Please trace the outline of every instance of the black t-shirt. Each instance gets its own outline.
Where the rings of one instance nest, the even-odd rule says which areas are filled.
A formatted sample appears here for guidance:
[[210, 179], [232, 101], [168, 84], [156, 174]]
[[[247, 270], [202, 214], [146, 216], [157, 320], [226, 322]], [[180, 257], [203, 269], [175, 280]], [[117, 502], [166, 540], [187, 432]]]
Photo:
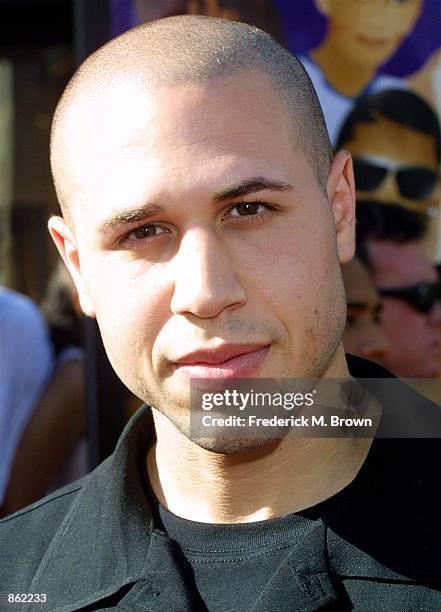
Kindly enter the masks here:
[[[324, 501], [304, 511], [258, 522], [237, 524], [213, 524], [190, 521], [177, 516], [160, 504], [150, 489], [148, 493], [156, 527], [163, 532], [175, 543], [185, 572], [199, 594], [209, 612], [248, 612], [258, 600], [264, 589], [277, 574], [280, 567], [289, 556], [292, 567], [296, 565], [296, 551], [308, 549], [308, 537], [316, 537], [317, 527], [331, 521], [348, 499], [360, 493], [377, 469], [381, 469], [381, 453], [377, 450], [383, 441], [374, 441], [367, 458], [354, 481], [341, 491]], [[298, 561], [304, 562], [301, 554]]]
[[301, 514], [293, 514], [266, 521], [242, 524], [226, 524], [218, 525], [193, 522], [176, 516], [160, 505], [159, 512], [163, 528], [171, 539], [178, 544], [179, 550], [189, 566], [187, 571], [192, 574], [195, 586], [209, 611], [224, 612], [246, 612], [250, 610], [265, 587], [270, 581], [289, 554], [307, 538], [314, 522]]

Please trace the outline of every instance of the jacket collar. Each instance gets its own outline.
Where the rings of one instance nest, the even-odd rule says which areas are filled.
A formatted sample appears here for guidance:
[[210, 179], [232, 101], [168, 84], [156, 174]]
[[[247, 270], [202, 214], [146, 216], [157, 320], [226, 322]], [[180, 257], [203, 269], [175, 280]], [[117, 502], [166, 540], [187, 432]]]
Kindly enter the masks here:
[[86, 478], [82, 487], [53, 540], [33, 580], [32, 587], [37, 592], [51, 593], [52, 604], [64, 610], [79, 609], [81, 603], [110, 595], [125, 585], [135, 582], [144, 576], [153, 524], [141, 476], [149, 438], [153, 433], [151, 410], [144, 406], [131, 419], [120, 438], [114, 453]]
[[[155, 530], [142, 479], [143, 468], [146, 452], [154, 434], [150, 408], [143, 406], [128, 423], [113, 454], [88, 476], [41, 563], [30, 588], [34, 592], [50, 592], [51, 608], [56, 612], [73, 612], [110, 597], [125, 587], [133, 587], [124, 603], [132, 610], [159, 612], [166, 610], [183, 612], [198, 609], [180, 570], [171, 541], [163, 534]], [[291, 610], [290, 601], [303, 602], [303, 610], [315, 610], [336, 598], [326, 567], [325, 548], [325, 526], [317, 520], [306, 548], [303, 544], [286, 559], [253, 608], [253, 612], [267, 612], [269, 603], [280, 597], [277, 609], [281, 612]]]

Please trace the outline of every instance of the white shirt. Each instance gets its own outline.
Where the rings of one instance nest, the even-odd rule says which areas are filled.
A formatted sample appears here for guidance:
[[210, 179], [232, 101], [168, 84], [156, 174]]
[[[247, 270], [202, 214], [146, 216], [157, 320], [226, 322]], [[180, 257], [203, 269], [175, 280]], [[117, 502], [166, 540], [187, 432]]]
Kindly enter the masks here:
[[25, 428], [41, 395], [51, 376], [54, 364], [54, 358], [46, 324], [38, 308], [33, 301], [25, 296], [0, 286], [0, 506], [3, 501], [9, 479], [10, 472], [17, 448]]
[[[353, 98], [348, 97], [334, 89], [327, 81], [321, 69], [311, 58], [304, 55], [298, 55], [298, 59], [301, 61], [313, 84], [322, 107], [331, 143], [335, 145], [341, 128], [346, 117], [356, 104], [358, 99], [362, 96], [357, 96]], [[363, 95], [373, 93], [387, 89], [407, 89], [406, 83], [401, 78], [385, 75], [377, 75], [364, 90]]]

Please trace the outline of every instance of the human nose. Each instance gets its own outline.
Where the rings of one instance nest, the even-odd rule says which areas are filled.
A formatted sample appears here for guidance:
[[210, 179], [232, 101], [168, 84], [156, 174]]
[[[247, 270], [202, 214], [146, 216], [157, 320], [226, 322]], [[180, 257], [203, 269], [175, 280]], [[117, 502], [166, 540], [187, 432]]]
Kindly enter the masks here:
[[441, 302], [440, 300], [436, 300], [432, 308], [429, 312], [428, 317], [432, 325], [437, 326], [437, 327], [441, 326]]
[[245, 291], [236, 274], [230, 256], [225, 247], [214, 233], [202, 228], [195, 228], [185, 234], [181, 241], [179, 249], [174, 259], [174, 288], [171, 303], [171, 311], [176, 314], [190, 314], [202, 318], [214, 318], [227, 308], [236, 308], [245, 303], [246, 299]]
[[378, 325], [373, 325], [372, 328], [367, 331], [361, 345], [361, 356], [372, 359], [376, 358], [381, 359], [389, 351], [390, 347], [389, 341], [381, 330]]

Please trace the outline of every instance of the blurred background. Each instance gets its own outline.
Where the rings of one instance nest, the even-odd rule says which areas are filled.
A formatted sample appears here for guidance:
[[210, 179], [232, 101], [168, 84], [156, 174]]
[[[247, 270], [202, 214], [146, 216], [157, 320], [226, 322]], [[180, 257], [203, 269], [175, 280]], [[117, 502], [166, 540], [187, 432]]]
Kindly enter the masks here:
[[[141, 402], [120, 384], [107, 362], [95, 322], [82, 317], [73, 286], [60, 264], [46, 227], [48, 216], [59, 212], [49, 168], [49, 138], [53, 112], [64, 87], [81, 61], [110, 38], [140, 23], [172, 14], [197, 13], [244, 21], [266, 30], [291, 52], [297, 53], [313, 82], [321, 101], [332, 144], [349, 149], [354, 158], [359, 209], [357, 263], [343, 272], [349, 305], [345, 344], [348, 351], [379, 361], [400, 377], [435, 379], [439, 377], [441, 308], [438, 270], [441, 259], [440, 217], [438, 213], [441, 190], [439, 173], [441, 142], [439, 123], [441, 108], [441, 4], [436, 0], [185, 0], [0, 0], [0, 287], [0, 496], [0, 513], [5, 514], [43, 495], [47, 491], [87, 472], [110, 453], [125, 422]], [[31, 383], [17, 390], [27, 374]]]

